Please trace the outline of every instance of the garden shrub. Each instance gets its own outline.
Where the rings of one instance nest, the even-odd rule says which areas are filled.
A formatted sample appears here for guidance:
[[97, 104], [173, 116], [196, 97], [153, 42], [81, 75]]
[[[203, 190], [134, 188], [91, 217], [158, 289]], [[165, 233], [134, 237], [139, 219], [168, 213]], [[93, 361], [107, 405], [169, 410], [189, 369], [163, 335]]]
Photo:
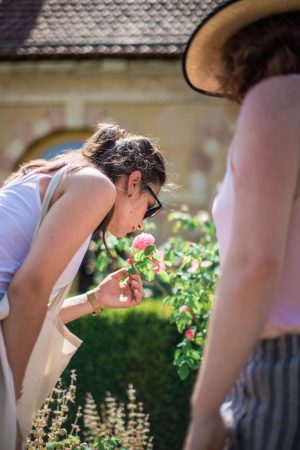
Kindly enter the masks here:
[[138, 397], [144, 404], [144, 410], [150, 414], [151, 434], [154, 438], [154, 450], [181, 450], [189, 419], [189, 403], [193, 382], [193, 376], [183, 383], [178, 377], [173, 365], [173, 353], [178, 340], [178, 334], [174, 325], [169, 323], [169, 312], [161, 304], [160, 300], [154, 300], [134, 309], [109, 311], [104, 312], [102, 316], [81, 318], [70, 324], [70, 329], [84, 341], [81, 347], [71, 361], [65, 375], [66, 379], [70, 369], [75, 368], [78, 376], [77, 404], [84, 404], [86, 392], [91, 392], [95, 400], [96, 404], [100, 404], [108, 391], [122, 401], [126, 402], [125, 393], [130, 382], [136, 387]]

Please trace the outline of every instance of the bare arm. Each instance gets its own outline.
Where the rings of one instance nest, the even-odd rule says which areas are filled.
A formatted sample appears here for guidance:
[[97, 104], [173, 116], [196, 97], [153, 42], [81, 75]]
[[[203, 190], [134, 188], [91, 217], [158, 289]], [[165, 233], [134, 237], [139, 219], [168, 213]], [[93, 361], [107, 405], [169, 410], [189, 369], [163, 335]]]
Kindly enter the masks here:
[[19, 397], [22, 382], [29, 357], [41, 327], [46, 312], [49, 295], [57, 279], [82, 243], [95, 228], [113, 205], [115, 198], [115, 191], [113, 185], [99, 173], [99, 176], [94, 173], [88, 173], [88, 169], [84, 175], [75, 174], [64, 179], [64, 192], [47, 213], [36, 238], [24, 262], [12, 280], [8, 292], [11, 310], [9, 315], [3, 324], [3, 330], [7, 353], [14, 378], [16, 397]]
[[281, 272], [284, 256], [292, 203], [295, 193], [299, 167], [299, 148], [300, 140], [298, 122], [298, 111], [291, 110], [294, 94], [287, 98], [286, 91], [278, 86], [274, 91], [266, 85], [262, 85], [249, 95], [241, 113], [234, 145], [234, 185], [235, 196], [233, 214], [233, 223], [228, 252], [216, 295], [216, 303], [211, 320], [204, 358], [195, 388], [192, 401], [193, 411], [193, 418], [185, 450], [210, 449], [213, 434], [207, 436], [203, 430], [208, 429], [213, 433], [218, 420], [219, 408], [235, 381], [261, 332], [270, 310]]
[[64, 302], [60, 312], [60, 317], [65, 324], [72, 321], [87, 314], [93, 313], [93, 308], [91, 304], [87, 299], [87, 295], [85, 293], [72, 297], [68, 297]]

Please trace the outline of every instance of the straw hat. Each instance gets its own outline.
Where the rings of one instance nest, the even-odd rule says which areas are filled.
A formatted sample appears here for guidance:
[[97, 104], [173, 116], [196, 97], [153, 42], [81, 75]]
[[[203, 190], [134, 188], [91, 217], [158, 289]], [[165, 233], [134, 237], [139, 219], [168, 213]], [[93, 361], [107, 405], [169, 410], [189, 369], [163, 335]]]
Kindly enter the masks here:
[[207, 95], [218, 96], [222, 95], [221, 89], [215, 75], [219, 72], [220, 60], [220, 51], [223, 44], [233, 35], [241, 29], [254, 22], [267, 16], [283, 13], [295, 10], [300, 10], [300, 0], [201, 0], [201, 7], [202, 15], [200, 23], [191, 36], [184, 53], [183, 64], [184, 76], [191, 87], [196, 90]]

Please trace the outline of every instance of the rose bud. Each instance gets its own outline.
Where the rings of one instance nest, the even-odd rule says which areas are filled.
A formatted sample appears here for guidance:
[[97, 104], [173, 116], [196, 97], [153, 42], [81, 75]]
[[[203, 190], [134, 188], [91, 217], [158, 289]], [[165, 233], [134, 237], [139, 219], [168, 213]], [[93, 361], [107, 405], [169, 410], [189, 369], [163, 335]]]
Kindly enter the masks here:
[[195, 331], [191, 329], [187, 329], [185, 332], [185, 336], [187, 339], [192, 341], [193, 340], [194, 340], [195, 335]]
[[192, 315], [192, 311], [191, 310], [188, 306], [184, 305], [179, 308], [179, 313], [181, 313], [185, 311], [186, 312]]

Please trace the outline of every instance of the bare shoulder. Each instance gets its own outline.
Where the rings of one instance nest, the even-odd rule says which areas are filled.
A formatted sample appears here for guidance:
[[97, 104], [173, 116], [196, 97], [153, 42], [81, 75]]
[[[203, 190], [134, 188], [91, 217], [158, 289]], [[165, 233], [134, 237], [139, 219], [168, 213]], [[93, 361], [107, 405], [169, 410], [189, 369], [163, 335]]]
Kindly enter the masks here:
[[108, 177], [95, 168], [91, 167], [86, 167], [77, 171], [71, 172], [64, 177], [52, 199], [50, 206], [63, 202], [66, 208], [69, 203], [74, 210], [77, 209], [85, 211], [85, 217], [90, 216], [92, 221], [98, 221], [105, 216], [115, 203], [116, 197], [116, 190], [114, 185]]
[[236, 147], [239, 151], [234, 151], [233, 160], [235, 164], [239, 164], [244, 161], [245, 174], [252, 164], [255, 170], [259, 167], [266, 166], [268, 170], [274, 167], [278, 168], [283, 162], [299, 167], [300, 151], [300, 129], [299, 125], [300, 109], [300, 77], [288, 75], [273, 77], [263, 81], [250, 90], [243, 102], [241, 109], [234, 141]]
[[[274, 158], [275, 151], [282, 155], [290, 154], [299, 159], [300, 139], [300, 129], [299, 125], [300, 109], [300, 78], [290, 75], [273, 77], [259, 83], [249, 91], [242, 105], [238, 122], [236, 136], [239, 146], [245, 149], [250, 148], [253, 155], [256, 149], [260, 159], [262, 156], [261, 147], [265, 157]], [[245, 146], [245, 141], [249, 144]]]
[[67, 176], [64, 183], [64, 192], [72, 192], [80, 195], [80, 197], [84, 197], [87, 195], [91, 198], [97, 199], [102, 198], [109, 202], [114, 203], [116, 196], [116, 190], [114, 185], [110, 179], [104, 174], [95, 168], [91, 167], [86, 167], [71, 173]]
[[273, 122], [274, 127], [278, 121], [285, 123], [290, 123], [289, 128], [299, 123], [300, 105], [300, 76], [296, 75], [284, 75], [271, 77], [255, 85], [248, 93], [243, 103], [241, 110], [241, 117], [245, 116], [256, 117], [257, 121]]

